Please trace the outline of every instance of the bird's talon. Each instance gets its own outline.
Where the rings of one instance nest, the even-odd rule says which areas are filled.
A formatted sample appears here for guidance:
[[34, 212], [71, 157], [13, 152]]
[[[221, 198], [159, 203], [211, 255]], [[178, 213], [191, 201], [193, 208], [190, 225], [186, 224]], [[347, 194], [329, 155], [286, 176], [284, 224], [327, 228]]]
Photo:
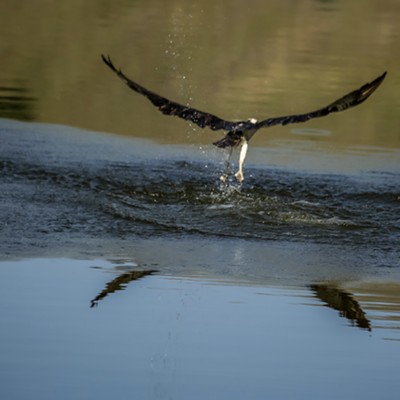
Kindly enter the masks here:
[[242, 172], [240, 171], [238, 171], [235, 175], [235, 176], [239, 183], [242, 183], [244, 181], [244, 177]]

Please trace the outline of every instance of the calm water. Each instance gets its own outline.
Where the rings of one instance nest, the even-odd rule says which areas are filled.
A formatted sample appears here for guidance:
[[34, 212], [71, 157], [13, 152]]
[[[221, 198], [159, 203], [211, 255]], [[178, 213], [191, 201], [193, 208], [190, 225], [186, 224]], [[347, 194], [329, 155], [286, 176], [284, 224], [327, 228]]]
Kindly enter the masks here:
[[[264, 1], [217, 3], [205, 0], [192, 5], [174, 1], [74, 1], [49, 7], [48, 2], [0, 3], [0, 52], [3, 61], [0, 76], [0, 296], [0, 398], [125, 398], [162, 399], [213, 398], [224, 399], [397, 398], [400, 387], [397, 372], [400, 365], [400, 193], [399, 76], [400, 2], [386, 0], [379, 3], [324, 1]], [[252, 140], [242, 187], [233, 181], [223, 186], [218, 179], [224, 167], [224, 155], [209, 143], [222, 136], [158, 113], [148, 102], [122, 85], [101, 63], [100, 53], [110, 54], [126, 73], [157, 92], [229, 119], [271, 116], [313, 110], [388, 70], [387, 79], [374, 95], [358, 108], [296, 126], [279, 127], [259, 132]]]
[[1, 352], [0, 364], [2, 372], [0, 391], [2, 398], [107, 398], [110, 394], [116, 398], [194, 399], [213, 398], [239, 399], [272, 397], [276, 399], [339, 398], [395, 398], [400, 388], [398, 377], [400, 336], [397, 329], [400, 307], [399, 286], [379, 286], [358, 288], [355, 296], [333, 286], [303, 288], [273, 287], [252, 283], [165, 276], [159, 275], [132, 263], [118, 264], [96, 260], [88, 261], [38, 259], [29, 261], [3, 263], [0, 270]]

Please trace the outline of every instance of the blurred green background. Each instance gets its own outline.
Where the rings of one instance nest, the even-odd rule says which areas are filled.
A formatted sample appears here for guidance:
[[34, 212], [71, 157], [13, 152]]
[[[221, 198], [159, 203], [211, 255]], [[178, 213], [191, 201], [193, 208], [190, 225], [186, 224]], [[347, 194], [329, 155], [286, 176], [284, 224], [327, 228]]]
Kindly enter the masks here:
[[207, 132], [178, 119], [164, 116], [155, 110], [148, 101], [125, 87], [101, 62], [100, 53], [109, 54], [113, 60], [128, 76], [154, 91], [175, 100], [215, 114], [226, 119], [263, 118], [313, 110], [328, 103], [388, 70], [388, 76], [381, 88], [362, 106], [347, 112], [295, 126], [272, 128], [256, 135], [252, 142], [256, 146], [272, 146], [276, 140], [311, 140], [318, 142], [322, 149], [339, 151], [353, 147], [400, 149], [399, 115], [400, 105], [400, 46], [400, 2], [396, 0], [369, 1], [365, 0], [272, 0], [188, 1], [74, 0], [66, 2], [46, 0], [24, 1], [3, 0], [0, 5], [0, 114], [4, 117], [69, 125], [95, 130], [154, 139], [164, 143], [209, 143], [219, 137], [221, 133]]

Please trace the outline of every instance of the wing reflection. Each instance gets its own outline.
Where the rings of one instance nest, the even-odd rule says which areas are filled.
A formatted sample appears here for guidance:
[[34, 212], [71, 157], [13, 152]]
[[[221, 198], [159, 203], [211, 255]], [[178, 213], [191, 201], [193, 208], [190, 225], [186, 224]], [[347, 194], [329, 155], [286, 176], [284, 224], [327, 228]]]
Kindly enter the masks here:
[[354, 299], [352, 295], [336, 287], [325, 284], [317, 284], [309, 286], [313, 292], [314, 291], [315, 295], [330, 307], [339, 311], [340, 316], [346, 318], [359, 328], [371, 331], [370, 321], [366, 317], [365, 313], [358, 302]]
[[127, 285], [132, 281], [134, 281], [157, 272], [156, 270], [144, 270], [142, 271], [132, 271], [124, 273], [118, 276], [114, 279], [106, 284], [106, 286], [95, 298], [91, 300], [90, 308], [97, 306], [99, 301], [103, 299], [110, 294], [120, 290], [124, 290]]
[[34, 110], [33, 105], [37, 98], [31, 97], [26, 95], [27, 91], [26, 89], [17, 87], [0, 87], [0, 117], [5, 118], [15, 119], [27, 121], [31, 121], [35, 119]]

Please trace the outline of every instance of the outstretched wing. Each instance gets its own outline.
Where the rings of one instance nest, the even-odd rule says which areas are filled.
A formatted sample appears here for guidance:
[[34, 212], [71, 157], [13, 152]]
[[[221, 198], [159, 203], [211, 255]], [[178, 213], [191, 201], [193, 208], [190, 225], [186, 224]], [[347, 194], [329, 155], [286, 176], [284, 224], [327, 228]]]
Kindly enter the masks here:
[[237, 123], [235, 122], [226, 121], [214, 115], [174, 102], [155, 93], [147, 89], [130, 79], [119, 69], [114, 66], [109, 56], [107, 58], [102, 54], [102, 59], [109, 68], [132, 89], [148, 98], [163, 114], [176, 116], [194, 123], [202, 128], [208, 127], [213, 130], [231, 130], [236, 127]]
[[371, 82], [365, 84], [358, 89], [351, 92], [340, 98], [327, 106], [311, 112], [303, 114], [285, 116], [266, 119], [261, 121], [256, 124], [256, 128], [268, 127], [280, 124], [283, 125], [308, 121], [309, 119], [321, 117], [325, 116], [333, 112], [343, 111], [351, 107], [357, 106], [363, 102], [377, 89], [384, 79], [387, 73], [386, 71], [383, 74]]

